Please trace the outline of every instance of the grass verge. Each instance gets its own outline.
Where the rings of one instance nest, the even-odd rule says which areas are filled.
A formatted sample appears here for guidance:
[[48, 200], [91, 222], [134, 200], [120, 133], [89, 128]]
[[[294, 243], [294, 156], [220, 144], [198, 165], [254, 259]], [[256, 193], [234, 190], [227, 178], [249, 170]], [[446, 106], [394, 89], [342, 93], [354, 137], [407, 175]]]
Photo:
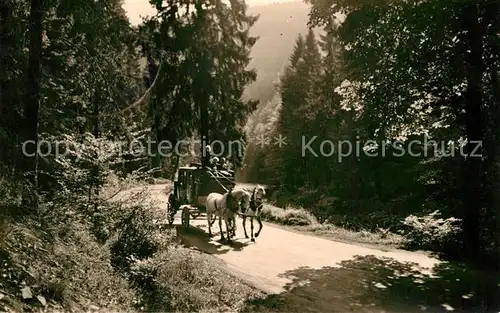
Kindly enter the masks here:
[[[238, 279], [225, 270], [221, 261], [210, 256], [181, 246], [177, 243], [174, 230], [163, 229], [154, 223], [164, 213], [161, 208], [150, 201], [150, 195], [146, 192], [140, 192], [125, 199], [100, 204], [96, 213], [88, 214], [87, 207], [75, 204], [62, 207], [53, 207], [43, 216], [31, 216], [17, 221], [0, 214], [0, 311], [11, 312], [227, 312], [237, 312], [248, 299], [263, 296], [261, 292]], [[123, 187], [118, 182], [101, 193], [106, 200]]]
[[31, 312], [40, 311], [51, 312], [71, 311], [78, 312], [89, 311], [111, 312], [115, 311], [126, 312], [131, 312], [135, 311], [132, 304], [136, 297], [134, 291], [130, 289], [126, 280], [112, 270], [109, 260], [110, 256], [109, 250], [97, 243], [94, 236], [90, 232], [88, 226], [75, 220], [68, 221], [63, 225], [54, 225], [48, 228], [43, 227], [34, 220], [26, 220], [21, 223], [17, 222], [8, 222], [4, 220], [3, 229], [10, 229], [1, 242], [0, 253], [1, 264], [0, 269], [0, 308], [7, 312]]
[[170, 311], [183, 312], [239, 312], [248, 300], [263, 297], [264, 293], [250, 286], [226, 271], [223, 262], [211, 256], [193, 250], [178, 246], [172, 246], [167, 250], [163, 251], [152, 258], [138, 262], [133, 266], [134, 279], [149, 296], [150, 304], [147, 312], [155, 311], [160, 312]]
[[361, 243], [365, 244], [386, 246], [394, 248], [403, 246], [404, 238], [400, 235], [392, 233], [387, 230], [380, 229], [376, 232], [370, 232], [366, 230], [354, 231], [339, 227], [335, 225], [327, 223], [320, 223], [315, 216], [303, 208], [291, 206], [290, 205], [282, 208], [266, 203], [263, 208], [262, 213], [263, 220], [282, 225], [288, 226], [301, 231], [306, 231], [314, 234], [344, 241]]

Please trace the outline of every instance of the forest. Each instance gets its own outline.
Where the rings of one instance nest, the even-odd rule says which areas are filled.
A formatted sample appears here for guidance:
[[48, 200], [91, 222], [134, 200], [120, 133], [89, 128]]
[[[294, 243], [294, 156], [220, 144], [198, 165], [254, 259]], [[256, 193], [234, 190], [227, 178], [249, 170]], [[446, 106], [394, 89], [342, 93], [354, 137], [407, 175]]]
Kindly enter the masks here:
[[[180, 311], [185, 312], [252, 311], [249, 301], [263, 293], [226, 272], [218, 261], [205, 254], [193, 253], [178, 243], [174, 233], [157, 228], [156, 221], [165, 215], [144, 191], [130, 201], [109, 201], [124, 190], [149, 184], [171, 184], [176, 169], [192, 162], [209, 163], [208, 156], [200, 155], [200, 148], [212, 142], [244, 142], [244, 155], [225, 156], [233, 162], [240, 182], [265, 184], [269, 200], [263, 209], [263, 220], [297, 229], [364, 243], [393, 245], [400, 249], [426, 251], [497, 278], [500, 261], [500, 86], [498, 74], [500, 63], [500, 0], [445, 0], [307, 0], [306, 22], [294, 10], [294, 26], [287, 26], [290, 32], [264, 36], [273, 26], [272, 16], [287, 15], [286, 5], [269, 8], [266, 24], [259, 24], [260, 17], [241, 0], [149, 0], [158, 13], [136, 26], [130, 24], [121, 0], [1, 0], [0, 5], [0, 265], [0, 308], [7, 312], [66, 311]], [[498, 284], [488, 282], [482, 288], [484, 313], [498, 307]], [[190, 142], [189, 154], [161, 154], [162, 142]], [[266, 311], [280, 311], [273, 303]], [[287, 41], [293, 40], [293, 47], [288, 51]]]
[[[247, 136], [251, 138], [246, 156], [248, 180], [272, 185], [277, 190], [275, 200], [283, 206], [289, 204], [307, 208], [318, 220], [357, 230], [366, 229], [374, 231], [381, 229], [415, 235], [412, 245], [447, 253], [449, 257], [498, 264], [498, 153], [496, 149], [499, 135], [497, 93], [497, 22], [496, 3], [471, 1], [384, 1], [373, 4], [362, 1], [315, 1], [311, 5], [309, 26], [323, 28], [318, 37], [313, 30], [297, 36], [293, 52], [285, 69], [278, 80], [274, 98], [256, 109], [246, 126]], [[288, 138], [286, 146], [279, 148], [272, 144], [261, 146], [258, 139], [264, 136], [271, 138], [280, 134]], [[334, 152], [329, 145], [320, 146], [325, 139], [333, 142]]]

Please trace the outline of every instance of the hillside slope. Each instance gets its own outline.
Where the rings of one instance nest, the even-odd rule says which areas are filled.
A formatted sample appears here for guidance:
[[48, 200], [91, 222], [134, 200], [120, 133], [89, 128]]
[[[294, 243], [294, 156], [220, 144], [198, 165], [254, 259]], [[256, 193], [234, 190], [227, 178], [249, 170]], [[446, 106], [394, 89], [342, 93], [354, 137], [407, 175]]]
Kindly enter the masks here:
[[309, 5], [302, 2], [292, 2], [290, 3], [276, 3], [267, 5], [249, 6], [248, 13], [261, 15], [259, 19], [251, 30], [252, 35], [260, 37], [253, 48], [251, 54], [252, 60], [248, 67], [257, 69], [257, 81], [248, 87], [244, 97], [259, 100], [264, 103], [273, 97], [273, 81], [278, 77], [278, 73], [282, 70], [287, 63], [297, 37], [299, 33], [306, 34], [309, 9]]
[[[252, 99], [259, 100], [264, 103], [272, 99], [274, 93], [273, 86], [273, 81], [278, 78], [278, 73], [284, 68], [287, 63], [297, 37], [299, 33], [306, 34], [309, 9], [309, 5], [302, 2], [291, 2], [287, 3], [276, 3], [264, 5], [253, 5], [248, 7], [248, 13], [260, 15], [259, 19], [251, 30], [252, 36], [258, 36], [259, 38], [252, 50], [251, 55], [251, 61], [248, 67], [257, 69], [257, 81], [249, 86], [247, 88], [244, 95], [245, 99]], [[141, 58], [140, 63], [141, 69], [145, 71], [146, 65], [146, 58]]]

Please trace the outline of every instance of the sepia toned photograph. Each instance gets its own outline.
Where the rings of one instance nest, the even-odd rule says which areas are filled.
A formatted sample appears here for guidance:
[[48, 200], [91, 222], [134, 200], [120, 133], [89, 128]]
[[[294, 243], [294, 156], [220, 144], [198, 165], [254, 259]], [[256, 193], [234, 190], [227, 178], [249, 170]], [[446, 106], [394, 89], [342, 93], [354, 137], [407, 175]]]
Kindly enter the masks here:
[[145, 312], [218, 313], [500, 313], [500, 0], [0, 0], [0, 313], [141, 313]]

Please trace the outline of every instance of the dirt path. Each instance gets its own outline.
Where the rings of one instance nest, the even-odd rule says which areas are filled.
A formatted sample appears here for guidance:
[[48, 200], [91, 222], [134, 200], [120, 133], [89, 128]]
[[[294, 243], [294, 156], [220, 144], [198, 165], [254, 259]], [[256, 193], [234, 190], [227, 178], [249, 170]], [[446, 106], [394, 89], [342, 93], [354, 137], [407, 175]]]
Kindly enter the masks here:
[[[455, 271], [439, 261], [423, 254], [403, 251], [383, 251], [353, 244], [343, 243], [289, 231], [266, 223], [255, 244], [244, 238], [241, 219], [237, 221], [238, 229], [236, 239], [232, 246], [219, 244], [219, 227], [217, 221], [213, 227], [214, 238], [208, 239], [206, 218], [204, 214], [191, 221], [191, 231], [179, 231], [183, 243], [222, 259], [235, 274], [270, 294], [281, 294], [281, 299], [287, 299], [287, 311], [294, 310], [313, 312], [393, 312], [452, 311], [454, 306], [462, 306], [469, 300], [460, 296], [471, 292], [467, 287], [462, 291], [462, 284], [458, 285], [454, 282], [458, 277]], [[166, 201], [165, 185], [156, 185], [149, 188], [154, 198], [161, 201]], [[275, 305], [276, 298], [271, 297], [255, 304], [267, 310]], [[174, 223], [180, 225], [180, 211]], [[433, 278], [432, 267], [436, 270], [434, 273], [440, 278]], [[247, 232], [251, 229], [248, 221]]]

